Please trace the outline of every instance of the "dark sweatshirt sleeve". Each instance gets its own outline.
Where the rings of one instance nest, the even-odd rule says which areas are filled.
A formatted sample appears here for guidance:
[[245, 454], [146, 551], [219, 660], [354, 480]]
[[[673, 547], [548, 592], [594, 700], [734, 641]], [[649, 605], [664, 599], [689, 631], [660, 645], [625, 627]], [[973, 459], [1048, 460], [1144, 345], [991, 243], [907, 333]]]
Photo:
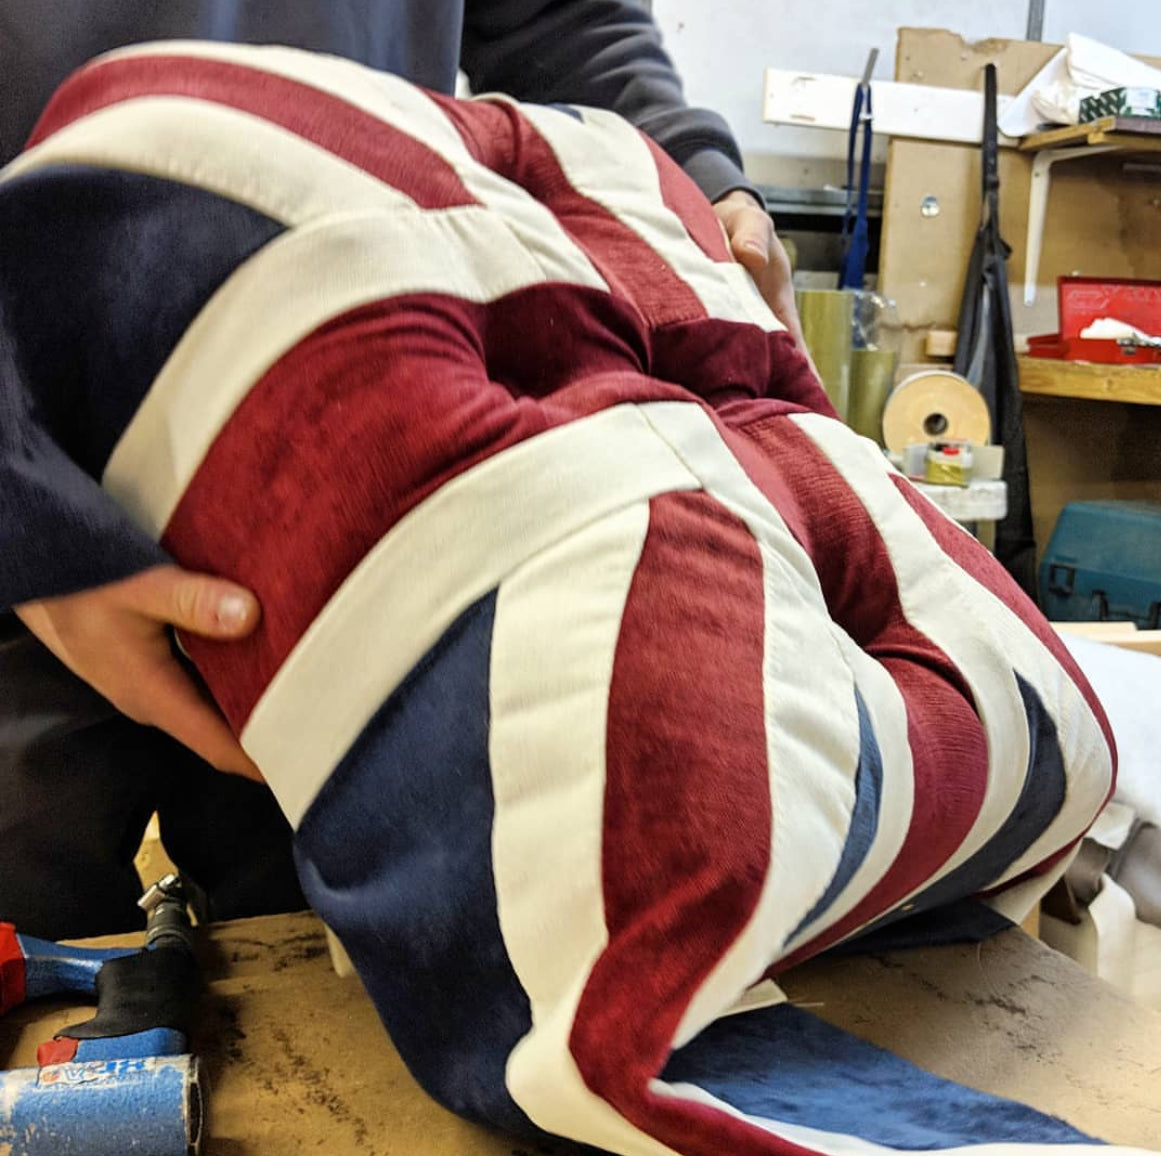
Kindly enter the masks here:
[[612, 109], [646, 132], [683, 167], [712, 202], [738, 187], [754, 191], [744, 175], [738, 147], [724, 119], [711, 111], [686, 106], [679, 78], [650, 13], [633, 0], [467, 0], [461, 61], [475, 92], [502, 91], [519, 99], [539, 103], [570, 103]]
[[0, 611], [33, 599], [69, 593], [113, 581], [170, 560], [162, 549], [130, 521], [124, 511], [104, 493], [97, 481], [72, 461], [38, 421], [33, 400], [24, 387], [17, 349], [0, 310]]

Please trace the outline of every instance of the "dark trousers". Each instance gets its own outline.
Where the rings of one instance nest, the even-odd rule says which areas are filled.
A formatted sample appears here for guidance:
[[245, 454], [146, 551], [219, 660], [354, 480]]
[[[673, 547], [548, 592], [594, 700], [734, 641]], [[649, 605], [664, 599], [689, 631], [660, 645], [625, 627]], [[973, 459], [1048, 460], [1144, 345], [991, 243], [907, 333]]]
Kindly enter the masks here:
[[217, 772], [160, 731], [132, 723], [62, 665], [10, 615], [0, 615], [0, 920], [15, 923], [18, 931], [44, 938], [73, 938], [137, 929], [145, 922], [136, 904], [142, 889], [133, 861], [151, 813], [158, 812], [164, 847], [191, 885], [200, 919], [224, 919], [305, 908], [291, 857], [291, 831], [267, 787]]

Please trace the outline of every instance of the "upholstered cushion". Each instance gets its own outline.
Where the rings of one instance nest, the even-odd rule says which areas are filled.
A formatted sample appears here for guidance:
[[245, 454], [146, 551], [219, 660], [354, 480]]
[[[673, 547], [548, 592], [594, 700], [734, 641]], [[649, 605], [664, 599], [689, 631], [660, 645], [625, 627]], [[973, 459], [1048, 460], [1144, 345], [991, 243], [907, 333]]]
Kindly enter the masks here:
[[1018, 914], [1049, 884], [1112, 788], [1113, 752], [1103, 714], [1065, 649], [990, 556], [835, 419], [807, 363], [729, 254], [712, 210], [677, 168], [628, 125], [603, 112], [446, 100], [348, 64], [287, 51], [183, 45], [137, 49], [96, 64], [62, 89], [14, 175], [32, 180], [62, 163], [130, 170], [244, 206], [277, 231], [248, 248], [204, 301], [119, 431], [103, 472], [106, 491], [184, 565], [230, 575], [258, 591], [265, 617], [253, 639], [226, 647], [187, 638], [186, 646], [295, 825], [301, 875], [310, 900], [341, 936], [406, 1060], [431, 1093], [462, 1114], [520, 1131], [549, 1130], [621, 1153], [855, 1152], [843, 1136], [904, 1148], [1083, 1140], [1064, 1124], [928, 1077], [777, 1003], [770, 976], [834, 943], [976, 896]]

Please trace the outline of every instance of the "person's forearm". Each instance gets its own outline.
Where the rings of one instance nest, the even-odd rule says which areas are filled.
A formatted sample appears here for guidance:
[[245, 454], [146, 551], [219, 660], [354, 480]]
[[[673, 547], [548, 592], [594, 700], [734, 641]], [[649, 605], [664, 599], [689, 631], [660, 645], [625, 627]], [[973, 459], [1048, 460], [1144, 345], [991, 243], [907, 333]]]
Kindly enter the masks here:
[[631, 0], [482, 0], [468, 5], [462, 61], [476, 92], [502, 91], [523, 100], [541, 103], [568, 103], [601, 107], [617, 112], [653, 138], [686, 170], [712, 202], [738, 187], [753, 191], [743, 172], [739, 150], [724, 120], [712, 111], [687, 107], [676, 71], [662, 45], [660, 33], [649, 12]]

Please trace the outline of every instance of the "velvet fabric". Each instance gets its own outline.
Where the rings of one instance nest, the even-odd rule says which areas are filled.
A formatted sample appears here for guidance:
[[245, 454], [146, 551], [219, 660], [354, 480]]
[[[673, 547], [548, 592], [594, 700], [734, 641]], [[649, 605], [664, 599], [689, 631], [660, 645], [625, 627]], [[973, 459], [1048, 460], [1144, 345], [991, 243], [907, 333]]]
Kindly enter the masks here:
[[[925, 1075], [780, 1003], [775, 978], [795, 962], [841, 944], [983, 933], [1022, 913], [1051, 885], [1112, 788], [1116, 756], [1100, 705], [1059, 640], [996, 562], [836, 419], [806, 361], [729, 254], [711, 207], [685, 175], [629, 125], [609, 113], [440, 97], [350, 64], [294, 52], [189, 44], [119, 53], [69, 81], [0, 185], [0, 230], [8, 194], [69, 177], [82, 190], [63, 206], [88, 246], [86, 178], [131, 242], [104, 242], [126, 293], [95, 295], [70, 330], [48, 288], [43, 311], [24, 299], [0, 386], [11, 421], [0, 465], [5, 486], [35, 469], [44, 490], [3, 524], [2, 596], [80, 585], [154, 549], [252, 586], [264, 604], [261, 628], [243, 643], [184, 642], [296, 830], [296, 858], [306, 896], [344, 941], [401, 1053], [430, 1094], [467, 1117], [528, 1135], [559, 1134], [616, 1153], [777, 1156], [990, 1146], [1022, 1156], [1091, 1149], [1066, 1122]], [[174, 205], [159, 256], [133, 223], [140, 204]], [[113, 373], [106, 334], [137, 333], [141, 372]], [[102, 520], [74, 516], [79, 476]], [[207, 252], [187, 240], [221, 219]]]

